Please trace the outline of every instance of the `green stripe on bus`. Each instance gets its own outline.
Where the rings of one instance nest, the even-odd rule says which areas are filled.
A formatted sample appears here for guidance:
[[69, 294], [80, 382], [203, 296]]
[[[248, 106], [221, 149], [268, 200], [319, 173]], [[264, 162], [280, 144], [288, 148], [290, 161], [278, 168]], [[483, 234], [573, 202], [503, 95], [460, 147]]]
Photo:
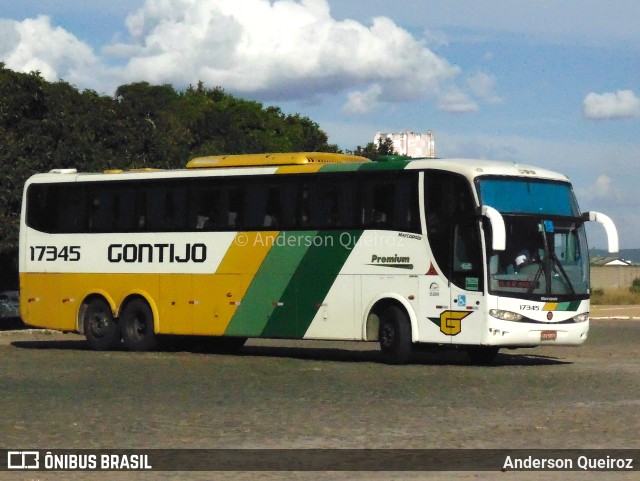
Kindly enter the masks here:
[[563, 302], [559, 303], [557, 309], [555, 310], [562, 311], [577, 311], [580, 305], [581, 301], [572, 301], [570, 302]]
[[238, 308], [225, 331], [225, 335], [256, 337], [260, 336], [293, 276], [309, 247], [304, 241], [305, 238], [312, 238], [316, 235], [316, 231], [302, 231], [294, 234], [285, 232], [279, 234], [253, 279]]
[[336, 163], [334, 164], [328, 164], [324, 165], [320, 168], [320, 172], [346, 172], [355, 171], [359, 170], [360, 166], [364, 164], [358, 163], [344, 163], [342, 164]]
[[389, 170], [401, 170], [405, 169], [409, 162], [407, 161], [382, 161], [380, 162], [376, 162], [366, 163], [360, 164], [359, 171], [366, 171]]
[[262, 334], [265, 337], [302, 338], [308, 329], [326, 296], [354, 246], [363, 233], [358, 231], [324, 232], [317, 235], [305, 255], [281, 298], [282, 305], [278, 306], [274, 311]]

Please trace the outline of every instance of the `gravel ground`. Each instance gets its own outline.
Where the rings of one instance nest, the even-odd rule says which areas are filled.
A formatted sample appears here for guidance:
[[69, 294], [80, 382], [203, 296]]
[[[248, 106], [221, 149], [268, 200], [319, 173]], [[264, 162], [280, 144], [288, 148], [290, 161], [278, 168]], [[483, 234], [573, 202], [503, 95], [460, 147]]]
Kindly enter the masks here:
[[[640, 383], [640, 322], [629, 320], [639, 316], [640, 309], [595, 308], [593, 321], [589, 341], [579, 348], [555, 347], [501, 351], [494, 367], [470, 366], [462, 353], [419, 353], [411, 364], [401, 366], [382, 365], [377, 345], [369, 343], [251, 340], [238, 355], [221, 355], [198, 351], [139, 353], [89, 351], [80, 336], [34, 330], [0, 331], [0, 401], [4, 409], [0, 424], [1, 445], [9, 449], [158, 448], [338, 448], [451, 449], [454, 457], [457, 448], [582, 449], [640, 448], [640, 400], [637, 387]], [[303, 479], [437, 479], [638, 479], [637, 473], [529, 472], [401, 472], [276, 472], [30, 473], [0, 472], [2, 480], [96, 479]], [[625, 319], [605, 319], [616, 315]]]

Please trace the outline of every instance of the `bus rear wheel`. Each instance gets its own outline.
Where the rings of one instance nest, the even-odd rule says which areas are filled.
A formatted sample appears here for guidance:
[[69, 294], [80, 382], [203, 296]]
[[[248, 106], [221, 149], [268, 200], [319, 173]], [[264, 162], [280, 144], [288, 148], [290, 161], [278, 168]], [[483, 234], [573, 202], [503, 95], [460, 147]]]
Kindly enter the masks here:
[[101, 299], [92, 299], [86, 306], [83, 318], [83, 327], [85, 336], [90, 347], [94, 350], [99, 351], [103, 351], [115, 349], [120, 344], [121, 338], [120, 327], [114, 318], [110, 307], [107, 302]]
[[154, 330], [154, 322], [152, 310], [144, 300], [138, 299], [134, 299], [126, 305], [121, 314], [120, 319], [123, 340], [125, 348], [131, 351], [148, 351], [155, 350], [158, 346], [158, 340]]
[[386, 308], [383, 312], [380, 320], [379, 335], [379, 341], [384, 361], [389, 364], [403, 364], [409, 361], [413, 350], [412, 345], [411, 327], [407, 315], [401, 308], [392, 305]]

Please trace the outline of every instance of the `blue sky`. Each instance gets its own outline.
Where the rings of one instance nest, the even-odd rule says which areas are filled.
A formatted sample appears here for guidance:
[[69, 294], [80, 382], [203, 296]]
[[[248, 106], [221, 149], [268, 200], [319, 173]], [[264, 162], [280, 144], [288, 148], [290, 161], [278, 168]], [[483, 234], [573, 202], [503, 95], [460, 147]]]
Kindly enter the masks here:
[[[582, 210], [599, 210], [611, 216], [619, 228], [622, 248], [640, 247], [640, 216], [637, 190], [640, 179], [640, 5], [637, 0], [485, 1], [393, 0], [95, 0], [87, 3], [68, 0], [0, 0], [0, 60], [17, 71], [39, 70], [48, 81], [61, 78], [79, 87], [111, 95], [118, 85], [143, 80], [183, 88], [200, 80], [210, 87], [220, 85], [233, 94], [280, 106], [287, 113], [298, 112], [315, 120], [341, 148], [352, 149], [371, 141], [376, 131], [434, 131], [437, 155], [488, 158], [537, 165], [563, 172], [572, 179]], [[605, 247], [605, 238], [598, 227], [589, 229], [590, 246]]]

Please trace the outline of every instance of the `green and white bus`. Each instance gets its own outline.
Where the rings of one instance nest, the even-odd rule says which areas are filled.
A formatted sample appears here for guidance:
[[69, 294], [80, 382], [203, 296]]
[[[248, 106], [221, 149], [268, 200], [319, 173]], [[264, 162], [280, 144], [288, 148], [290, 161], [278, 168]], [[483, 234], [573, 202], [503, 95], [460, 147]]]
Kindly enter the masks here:
[[568, 178], [541, 168], [481, 160], [431, 159], [372, 161], [359, 157], [324, 152], [201, 157], [188, 162], [186, 169], [79, 173], [70, 168], [34, 175], [25, 183], [20, 232], [20, 297], [22, 318], [29, 325], [84, 334], [91, 347], [100, 350], [120, 348], [139, 351], [154, 349], [161, 335], [211, 336], [227, 347], [240, 347], [248, 337], [378, 341], [386, 362], [407, 363], [414, 348], [423, 345], [463, 348], [476, 362], [490, 362], [501, 348], [583, 344], [589, 331], [589, 264], [584, 222], [595, 221], [605, 226], [611, 251], [617, 251], [617, 232], [610, 218], [597, 212], [581, 213]]

